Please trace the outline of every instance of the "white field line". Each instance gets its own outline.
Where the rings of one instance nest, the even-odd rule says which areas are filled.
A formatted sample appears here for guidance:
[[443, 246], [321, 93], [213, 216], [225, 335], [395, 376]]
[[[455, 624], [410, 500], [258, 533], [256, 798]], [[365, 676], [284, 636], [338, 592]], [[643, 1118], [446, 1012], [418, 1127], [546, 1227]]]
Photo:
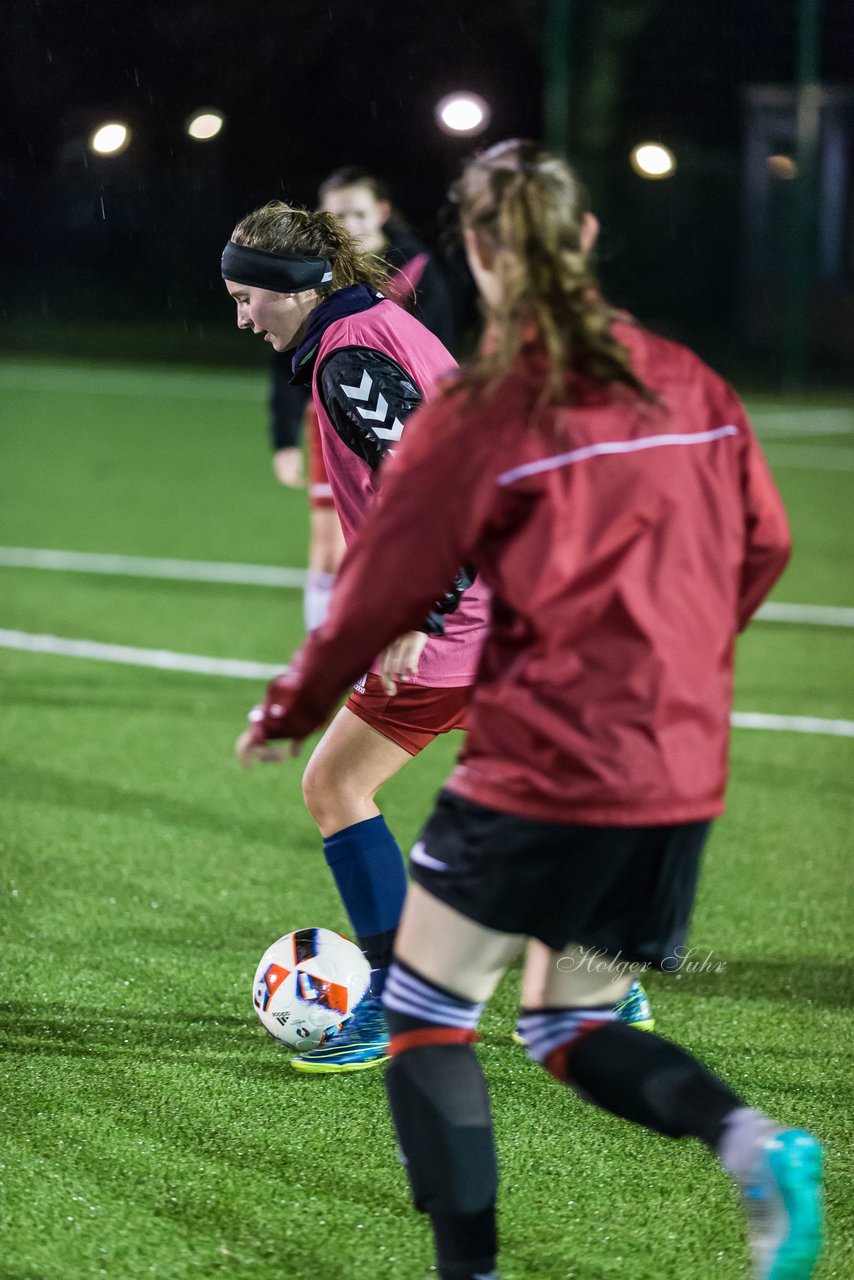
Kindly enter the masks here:
[[[40, 654], [72, 657], [173, 671], [256, 680], [270, 679], [282, 670], [282, 666], [232, 659], [219, 659], [205, 656], [71, 639], [0, 629], [0, 648]], [[735, 712], [730, 719], [734, 727], [739, 728], [854, 737], [854, 721], [800, 716], [783, 716], [763, 713]]]
[[288, 567], [141, 557], [109, 554], [83, 553], [59, 550], [13, 547], [0, 547], [0, 566], [139, 577], [293, 588], [304, 588], [307, 571]]
[[762, 713], [740, 712], [732, 712], [731, 723], [736, 728], [765, 730], [849, 737], [854, 737], [854, 721], [801, 716], [786, 716]]
[[[302, 589], [305, 585], [306, 571], [288, 567], [140, 557], [21, 547], [0, 547], [0, 566], [113, 575]], [[757, 612], [756, 619], [766, 621], [854, 628], [854, 608], [768, 602]]]
[[846, 628], [854, 627], [854, 608], [845, 607], [793, 604], [778, 602], [767, 602], [756, 612], [755, 619], [760, 621], [815, 625]]
[[74, 639], [68, 639], [47, 635], [0, 629], [0, 648], [43, 654], [72, 657], [173, 671], [256, 680], [268, 680], [282, 671], [285, 664], [274, 665], [233, 659], [219, 659], [205, 656]]

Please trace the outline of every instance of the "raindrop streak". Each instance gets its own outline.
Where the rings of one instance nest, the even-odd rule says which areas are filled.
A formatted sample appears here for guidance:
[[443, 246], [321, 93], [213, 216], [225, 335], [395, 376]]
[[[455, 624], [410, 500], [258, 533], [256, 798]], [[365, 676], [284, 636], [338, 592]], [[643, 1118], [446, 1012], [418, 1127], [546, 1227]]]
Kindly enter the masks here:
[[100, 199], [101, 212], [102, 216], [102, 220], [106, 219], [104, 199], [102, 195], [99, 199]]

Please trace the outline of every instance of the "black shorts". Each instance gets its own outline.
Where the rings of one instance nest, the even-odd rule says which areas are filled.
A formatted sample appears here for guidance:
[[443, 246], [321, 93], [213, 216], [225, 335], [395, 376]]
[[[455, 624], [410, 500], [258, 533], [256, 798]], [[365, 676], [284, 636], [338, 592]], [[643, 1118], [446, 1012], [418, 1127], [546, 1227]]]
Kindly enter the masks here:
[[699, 877], [701, 857], [711, 821], [656, 827], [599, 827], [541, 822], [488, 809], [445, 790], [440, 793], [437, 804], [411, 854], [411, 878], [435, 897], [476, 922], [497, 931], [534, 937], [558, 951], [571, 942], [658, 968], [685, 941]]

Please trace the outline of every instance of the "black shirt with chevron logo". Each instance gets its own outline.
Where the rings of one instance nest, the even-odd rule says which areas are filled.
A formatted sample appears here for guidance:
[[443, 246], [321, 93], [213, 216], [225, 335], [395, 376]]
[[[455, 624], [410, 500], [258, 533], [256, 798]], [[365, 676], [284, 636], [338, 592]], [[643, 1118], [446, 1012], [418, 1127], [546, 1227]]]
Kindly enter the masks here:
[[422, 392], [402, 366], [384, 353], [364, 347], [344, 347], [337, 349], [324, 359], [317, 372], [317, 385], [326, 411], [337, 433], [350, 450], [362, 458], [373, 470], [377, 469], [386, 453], [392, 451], [401, 436], [406, 418], [423, 400]]

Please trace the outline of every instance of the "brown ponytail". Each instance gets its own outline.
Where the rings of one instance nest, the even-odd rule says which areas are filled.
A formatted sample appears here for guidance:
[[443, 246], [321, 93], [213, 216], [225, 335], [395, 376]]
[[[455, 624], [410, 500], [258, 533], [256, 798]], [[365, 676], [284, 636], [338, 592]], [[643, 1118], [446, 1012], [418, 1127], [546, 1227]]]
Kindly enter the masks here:
[[571, 372], [600, 384], [621, 384], [649, 400], [653, 397], [632, 369], [629, 353], [613, 334], [611, 326], [617, 315], [602, 297], [581, 240], [586, 206], [583, 191], [571, 167], [561, 158], [529, 142], [514, 140], [496, 145], [470, 160], [450, 194], [458, 207], [462, 226], [473, 230], [500, 283], [500, 300], [485, 310], [492, 340], [463, 373], [463, 383], [473, 387], [494, 384], [513, 364], [521, 348], [534, 335], [545, 348], [549, 366], [541, 402], [562, 402], [568, 398], [567, 375]]
[[293, 206], [280, 201], [273, 201], [247, 215], [236, 226], [231, 238], [235, 243], [273, 253], [290, 253], [330, 259], [332, 266], [332, 283], [317, 291], [323, 296], [351, 285], [362, 283], [381, 290], [388, 275], [381, 261], [372, 255], [360, 252], [353, 238], [339, 221], [330, 214]]

